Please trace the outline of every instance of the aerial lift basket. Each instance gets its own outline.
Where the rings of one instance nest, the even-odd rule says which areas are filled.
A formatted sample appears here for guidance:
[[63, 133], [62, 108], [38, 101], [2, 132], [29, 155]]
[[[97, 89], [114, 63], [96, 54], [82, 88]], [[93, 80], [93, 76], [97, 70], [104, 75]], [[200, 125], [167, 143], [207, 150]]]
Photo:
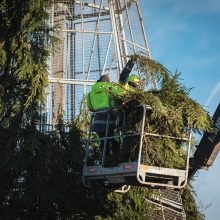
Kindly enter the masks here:
[[[191, 130], [187, 129], [187, 135], [180, 137], [176, 137], [160, 134], [150, 133], [146, 133], [145, 126], [146, 117], [149, 115], [152, 110], [152, 106], [146, 106], [143, 105], [134, 107], [134, 111], [136, 111], [137, 116], [134, 120], [140, 117], [139, 124], [139, 128], [134, 132], [126, 132], [124, 128], [125, 128], [127, 120], [126, 115], [126, 111], [112, 109], [107, 111], [97, 112], [92, 112], [88, 137], [86, 148], [86, 152], [83, 171], [83, 182], [86, 187], [99, 187], [111, 190], [118, 190], [118, 188], [123, 187], [117, 192], [126, 192], [129, 190], [129, 186], [140, 186], [154, 188], [172, 188], [179, 189], [186, 186], [188, 177], [189, 161], [191, 142]], [[179, 140], [186, 143], [185, 152], [185, 167], [182, 169], [178, 169], [166, 167], [152, 166], [148, 165], [147, 163], [142, 161], [143, 148], [148, 146], [143, 146], [144, 140], [146, 136], [151, 136], [155, 138], [172, 139]], [[93, 127], [94, 119], [96, 115], [106, 115], [106, 125], [105, 136], [100, 138], [92, 131]], [[121, 159], [124, 153], [122, 155], [121, 147], [126, 140], [129, 142], [135, 140], [137, 145], [133, 159], [126, 159], [128, 160]], [[118, 138], [119, 148], [116, 161], [111, 161], [111, 150], [108, 149], [111, 142], [115, 141]], [[112, 129], [111, 125], [113, 117], [116, 122], [113, 130], [118, 132], [111, 136], [108, 135]], [[100, 145], [101, 141], [103, 146], [100, 153]]]

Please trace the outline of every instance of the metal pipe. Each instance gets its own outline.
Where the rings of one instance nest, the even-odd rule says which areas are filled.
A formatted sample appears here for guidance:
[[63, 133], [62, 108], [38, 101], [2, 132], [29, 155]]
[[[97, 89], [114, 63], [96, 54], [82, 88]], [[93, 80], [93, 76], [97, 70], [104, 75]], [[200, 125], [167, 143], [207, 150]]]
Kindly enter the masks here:
[[88, 80], [91, 68], [91, 64], [95, 48], [95, 46], [97, 35], [99, 23], [101, 14], [101, 7], [103, 3], [103, 0], [101, 0], [100, 6], [98, 19], [96, 25], [96, 32], [94, 36], [93, 44], [90, 58], [88, 70], [87, 77], [86, 79]]
[[[84, 186], [85, 185], [87, 187], [89, 187], [87, 183], [86, 184], [85, 176], [87, 164], [88, 158], [89, 146], [92, 129], [92, 126], [90, 126], [89, 130], [88, 139], [86, 145], [86, 149], [84, 161], [83, 170], [82, 181]], [[90, 120], [90, 125], [92, 124], [93, 116], [92, 114]]]
[[188, 144], [187, 155], [186, 170], [186, 180], [184, 186], [186, 186], [188, 178], [189, 168], [189, 164], [190, 152], [192, 141], [192, 131], [190, 128], [189, 135]]
[[74, 30], [63, 29], [60, 31], [65, 32], [69, 32], [78, 33], [82, 33], [87, 34], [85, 33], [92, 34], [113, 34], [113, 32], [96, 31], [86, 30], [78, 30], [74, 29]]
[[136, 44], [137, 43], [134, 43], [128, 40], [121, 38], [121, 40], [126, 41], [126, 42], [135, 46], [138, 48], [139, 48], [148, 52], [149, 54], [149, 49]]
[[111, 114], [109, 110], [108, 112], [107, 119], [106, 128], [105, 135], [104, 144], [102, 157], [101, 166], [104, 167], [104, 164], [106, 156], [107, 145], [108, 143], [107, 142], [108, 138], [109, 126], [110, 114]]
[[141, 160], [141, 157], [143, 144], [144, 130], [145, 124], [146, 110], [144, 106], [142, 106], [143, 110], [143, 115], [142, 126], [140, 140], [139, 148], [138, 159], [138, 165], [137, 172], [137, 176], [139, 176], [139, 168]]
[[106, 64], [109, 52], [109, 50], [111, 45], [112, 35], [110, 35], [110, 37], [107, 50], [104, 63], [103, 67], [102, 76], [104, 73]]
[[[122, 35], [121, 39], [126, 39], [126, 36], [125, 31], [123, 18], [122, 13], [121, 1], [116, 1], [115, 3], [117, 7], [118, 14], [119, 28], [118, 32]], [[121, 43], [122, 49], [121, 47], [122, 51], [121, 50], [123, 61], [124, 61], [123, 66], [127, 63], [128, 59], [128, 55], [127, 46], [125, 42], [127, 41], [122, 41]]]
[[[99, 7], [101, 6], [99, 5], [98, 5], [91, 3], [84, 3], [83, 6], [95, 8], [104, 10], [109, 11], [109, 8], [104, 6]], [[74, 3], [77, 4], [81, 4], [81, 1], [77, 0], [75, 0]]]
[[111, 0], [109, 1], [110, 9], [110, 14], [112, 26], [112, 30], [114, 38], [115, 48], [114, 46], [115, 51], [116, 59], [118, 66], [118, 77], [119, 79], [119, 74], [122, 69], [122, 63], [120, 49], [119, 42], [119, 38], [118, 33], [116, 27], [116, 21], [114, 9], [114, 3], [113, 1], [115, 0]]
[[136, 53], [136, 49], [134, 44], [135, 44], [134, 40], [133, 35], [131, 24], [129, 16], [129, 12], [126, 2], [125, 1], [127, 0], [124, 0], [124, 2], [126, 10], [126, 15], [128, 23], [129, 29], [129, 30], [131, 37], [133, 48], [134, 53]]
[[166, 138], [180, 140], [188, 141], [190, 139], [183, 137], [174, 137], [166, 135], [163, 135], [151, 133], [145, 133], [145, 135], [149, 136], [153, 136], [157, 137]]
[[[82, 32], [82, 60], [83, 58], [82, 63], [82, 73], [83, 71], [82, 75], [82, 78], [85, 79], [85, 58], [84, 43], [84, 32]], [[84, 11], [83, 0], [81, 0], [80, 4], [81, 12], [81, 30], [84, 30], [84, 19], [83, 15]], [[84, 96], [86, 93], [86, 87], [84, 84]]]
[[65, 84], [82, 85], [86, 84], [84, 85], [90, 86], [92, 85], [97, 81], [93, 80], [84, 80], [78, 79], [80, 80], [76, 79], [70, 79], [54, 78], [49, 78], [49, 83], [54, 83]]
[[145, 31], [144, 26], [143, 20], [141, 12], [139, 5], [138, 0], [135, 1], [135, 2], [137, 9], [139, 17], [139, 19], [141, 26], [143, 34], [145, 45], [146, 48], [148, 52], [148, 54], [147, 54], [149, 58], [151, 58], [149, 49], [148, 44], [148, 43]]

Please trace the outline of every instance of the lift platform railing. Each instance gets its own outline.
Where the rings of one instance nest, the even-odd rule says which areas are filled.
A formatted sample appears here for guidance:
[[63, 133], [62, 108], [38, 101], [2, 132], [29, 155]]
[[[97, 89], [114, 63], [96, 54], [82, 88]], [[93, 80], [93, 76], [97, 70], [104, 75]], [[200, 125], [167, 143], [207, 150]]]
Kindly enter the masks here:
[[[141, 140], [139, 153], [138, 160], [137, 179], [142, 185], [146, 185], [154, 187], [159, 187], [180, 188], [184, 188], [187, 184], [188, 177], [189, 163], [190, 151], [191, 147], [192, 131], [188, 128], [187, 136], [181, 137], [176, 137], [151, 133], [147, 133], [143, 131], [142, 134], [144, 136], [149, 136], [161, 138], [166, 139], [171, 139], [180, 140], [187, 143], [186, 152], [186, 156], [185, 165], [186, 166], [181, 169], [166, 167], [150, 166], [146, 164], [141, 163], [141, 159], [143, 146], [143, 137]], [[143, 129], [144, 131], [144, 126]]]
[[[149, 187], [160, 188], [168, 187], [171, 188], [182, 188], [187, 184], [189, 164], [189, 159], [191, 143], [191, 130], [188, 129], [187, 136], [181, 137], [175, 137], [167, 135], [151, 133], [146, 133], [145, 130], [146, 113], [153, 110], [151, 106], [137, 106], [133, 108], [137, 115], [134, 119], [141, 118], [138, 122], [140, 126], [134, 132], [125, 131], [127, 120], [126, 116], [127, 112], [123, 110], [110, 109], [112, 110], [91, 113], [90, 125], [83, 171], [83, 181], [84, 185], [92, 187], [92, 185], [96, 185], [115, 186], [132, 185]], [[184, 169], [178, 169], [166, 167], [151, 166], [145, 162], [142, 161], [143, 147], [143, 138], [148, 136], [166, 139], [176, 139], [187, 143], [186, 152], [186, 163]], [[103, 137], [95, 138], [93, 128], [94, 120], [97, 115], [105, 115], [105, 121], [106, 125], [105, 130], [105, 134]], [[122, 152], [123, 145], [126, 140], [129, 142], [129, 140], [137, 142], [136, 151], [133, 158], [125, 160], [121, 158], [124, 154]], [[119, 149], [116, 156], [117, 160], [109, 164], [105, 163], [111, 158], [109, 146], [114, 139], [120, 139], [119, 144]], [[112, 130], [117, 130], [118, 134], [109, 136], [110, 132], [112, 135]], [[99, 148], [102, 141], [101, 151]], [[97, 158], [97, 151], [100, 154]], [[140, 115], [140, 108], [142, 112]]]
[[[107, 169], [108, 170], [110, 168], [104, 168], [105, 165], [107, 145], [108, 140], [110, 140], [122, 137], [119, 135], [112, 136], [108, 136], [109, 131], [109, 127], [111, 123], [110, 120], [111, 116], [117, 117], [118, 110], [113, 109], [109, 109], [111, 110], [95, 112], [91, 112], [90, 123], [88, 138], [86, 146], [86, 153], [84, 162], [83, 175], [83, 183], [86, 187], [91, 188], [91, 182], [87, 180], [86, 176], [86, 172], [90, 174], [90, 180], [97, 180], [96, 175], [97, 173], [102, 176], [103, 170]], [[106, 121], [103, 123], [105, 124], [104, 137], [97, 137], [97, 133], [94, 138], [93, 132], [94, 134], [92, 126], [94, 121], [94, 118], [98, 115], [105, 116]], [[116, 192], [121, 193], [125, 193], [129, 191], [130, 187], [130, 185], [117, 184], [108, 184], [106, 180], [102, 178], [100, 178], [104, 181], [101, 181], [101, 187], [99, 184], [99, 188], [114, 190]], [[96, 155], [90, 151], [94, 151], [94, 147], [97, 147], [97, 142], [99, 146], [103, 140], [104, 143], [102, 147], [104, 148], [101, 151], [101, 155]], [[118, 127], [119, 122], [116, 122], [118, 118], [116, 118], [114, 122], [115, 122], [115, 128]], [[89, 157], [91, 160], [91, 156], [97, 156], [93, 159], [92, 165], [90, 160], [89, 162]], [[92, 174], [96, 177], [92, 178], [91, 179]], [[95, 149], [98, 150], [100, 154], [100, 149]], [[94, 188], [94, 183], [93, 186]]]

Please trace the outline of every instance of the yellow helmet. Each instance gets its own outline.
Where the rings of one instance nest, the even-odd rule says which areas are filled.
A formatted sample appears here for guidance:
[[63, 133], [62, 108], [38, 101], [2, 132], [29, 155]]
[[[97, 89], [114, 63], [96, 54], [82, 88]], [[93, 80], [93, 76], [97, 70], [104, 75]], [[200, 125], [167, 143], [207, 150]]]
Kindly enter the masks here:
[[133, 86], [134, 87], [138, 87], [140, 84], [140, 80], [138, 76], [134, 74], [132, 74], [128, 77], [128, 81], [129, 85]]

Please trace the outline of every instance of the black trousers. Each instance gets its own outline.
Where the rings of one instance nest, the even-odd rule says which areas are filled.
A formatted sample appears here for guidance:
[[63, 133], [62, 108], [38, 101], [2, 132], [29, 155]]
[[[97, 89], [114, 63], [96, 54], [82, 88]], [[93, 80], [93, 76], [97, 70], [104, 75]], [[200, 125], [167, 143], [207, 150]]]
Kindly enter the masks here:
[[[119, 147], [120, 143], [119, 142], [115, 140], [114, 135], [114, 131], [109, 131], [107, 135], [108, 138], [106, 142], [106, 156], [111, 156], [109, 155], [118, 153], [120, 146]], [[105, 140], [103, 139], [99, 142], [101, 142], [100, 146], [100, 150], [102, 151], [104, 150], [104, 146]], [[105, 132], [97, 132], [99, 136], [99, 138], [104, 138], [105, 136]]]

